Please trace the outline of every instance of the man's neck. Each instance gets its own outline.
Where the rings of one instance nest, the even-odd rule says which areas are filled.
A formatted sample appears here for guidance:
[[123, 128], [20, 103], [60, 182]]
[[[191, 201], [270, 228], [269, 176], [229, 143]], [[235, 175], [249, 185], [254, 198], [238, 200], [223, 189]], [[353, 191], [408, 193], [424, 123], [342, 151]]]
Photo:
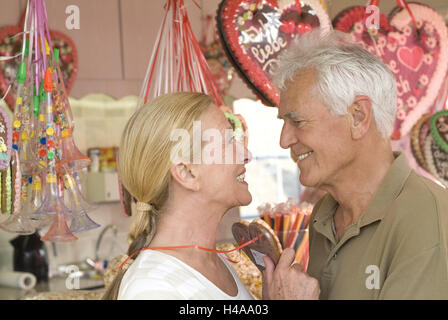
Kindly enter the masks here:
[[327, 190], [339, 204], [338, 213], [342, 215], [342, 219], [345, 226], [355, 222], [363, 213], [367, 209], [377, 190], [380, 186], [392, 163], [394, 158], [390, 145], [385, 146], [376, 152], [374, 157], [371, 156], [372, 153], [363, 153], [348, 167], [338, 175], [336, 182], [323, 188]]

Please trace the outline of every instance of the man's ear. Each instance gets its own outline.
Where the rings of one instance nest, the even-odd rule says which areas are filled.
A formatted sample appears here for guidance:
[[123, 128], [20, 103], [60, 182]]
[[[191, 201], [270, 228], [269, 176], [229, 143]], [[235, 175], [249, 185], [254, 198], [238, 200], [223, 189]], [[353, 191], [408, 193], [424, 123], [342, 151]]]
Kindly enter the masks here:
[[175, 181], [185, 188], [192, 191], [199, 191], [199, 186], [197, 174], [195, 168], [191, 165], [183, 163], [173, 163], [170, 168], [171, 175]]
[[350, 122], [350, 126], [352, 138], [356, 140], [360, 139], [365, 136], [372, 124], [373, 116], [372, 103], [369, 97], [365, 96], [357, 96], [351, 106], [349, 106], [348, 111]]

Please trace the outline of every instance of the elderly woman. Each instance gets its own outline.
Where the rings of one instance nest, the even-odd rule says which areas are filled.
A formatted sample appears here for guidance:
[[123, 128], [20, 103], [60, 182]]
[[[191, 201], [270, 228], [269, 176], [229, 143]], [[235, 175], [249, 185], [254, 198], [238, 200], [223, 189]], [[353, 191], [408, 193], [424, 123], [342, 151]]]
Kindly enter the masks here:
[[[212, 103], [210, 97], [199, 93], [176, 93], [159, 97], [138, 109], [129, 120], [124, 130], [119, 151], [119, 167], [123, 184], [137, 202], [130, 233], [131, 243], [128, 252], [135, 260], [129, 267], [121, 269], [103, 299], [252, 299], [230, 264], [217, 253], [193, 248], [180, 248], [138, 251], [145, 248], [176, 247], [195, 245], [205, 248], [215, 248], [217, 228], [224, 214], [233, 207], [250, 204], [252, 198], [244, 179], [245, 165], [250, 159], [251, 155], [241, 142], [236, 139], [230, 123], [220, 109]], [[212, 137], [214, 143], [206, 144], [202, 142]]]
[[264, 298], [284, 299], [448, 299], [448, 192], [431, 181], [416, 174], [409, 166], [404, 154], [392, 151], [389, 137], [392, 133], [396, 111], [396, 82], [393, 74], [380, 60], [357, 45], [351, 43], [336, 31], [321, 36], [317, 30], [300, 38], [280, 59], [275, 82], [281, 93], [278, 117], [284, 121], [280, 142], [282, 148], [289, 148], [296, 158], [302, 184], [328, 192], [315, 206], [310, 221], [310, 258], [307, 274], [303, 273], [300, 266], [292, 263], [294, 258], [292, 250], [285, 250], [275, 270], [271, 260], [265, 259], [267, 266], [264, 275]]

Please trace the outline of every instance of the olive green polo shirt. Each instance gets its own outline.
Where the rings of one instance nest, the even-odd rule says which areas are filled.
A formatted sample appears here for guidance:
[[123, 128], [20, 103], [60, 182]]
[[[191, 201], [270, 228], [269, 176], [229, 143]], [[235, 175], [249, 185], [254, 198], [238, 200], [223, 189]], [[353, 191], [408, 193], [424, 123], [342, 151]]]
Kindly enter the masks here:
[[340, 241], [336, 240], [333, 217], [339, 204], [330, 194], [325, 195], [315, 206], [310, 221], [310, 256], [308, 274], [319, 280], [321, 292], [320, 299], [448, 299], [448, 257], [447, 253], [448, 241], [448, 191], [429, 180], [416, 174], [409, 166], [404, 154], [394, 153], [395, 159], [367, 209], [357, 221], [348, 227]]

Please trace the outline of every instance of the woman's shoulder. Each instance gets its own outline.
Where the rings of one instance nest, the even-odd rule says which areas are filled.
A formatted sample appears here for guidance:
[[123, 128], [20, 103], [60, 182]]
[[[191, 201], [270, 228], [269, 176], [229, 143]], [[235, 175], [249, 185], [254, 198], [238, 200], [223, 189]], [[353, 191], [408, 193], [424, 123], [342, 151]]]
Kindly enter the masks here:
[[155, 298], [162, 299], [184, 299], [178, 287], [187, 279], [191, 279], [191, 275], [188, 270], [183, 267], [176, 259], [168, 255], [153, 251], [148, 250], [141, 253], [129, 268], [124, 275], [120, 287], [120, 296], [132, 297], [129, 299], [138, 299], [139, 295], [147, 299], [151, 299]]

